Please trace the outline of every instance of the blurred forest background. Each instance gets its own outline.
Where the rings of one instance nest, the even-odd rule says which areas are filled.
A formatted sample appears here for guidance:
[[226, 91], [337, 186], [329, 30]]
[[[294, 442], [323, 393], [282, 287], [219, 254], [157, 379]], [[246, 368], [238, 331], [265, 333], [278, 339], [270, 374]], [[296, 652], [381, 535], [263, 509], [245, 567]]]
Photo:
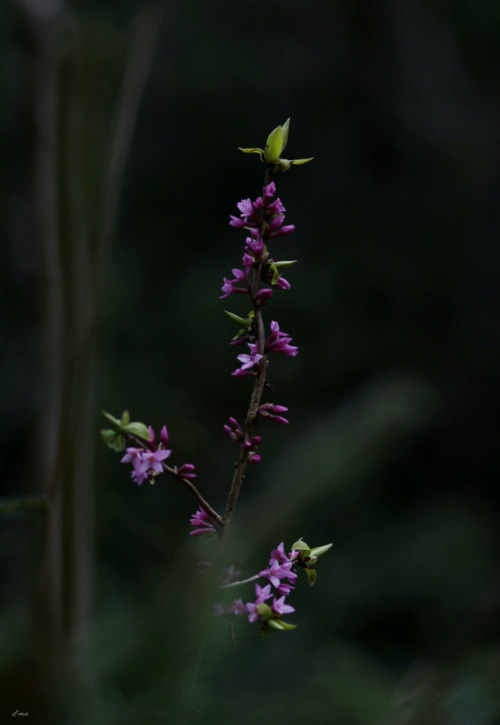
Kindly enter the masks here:
[[222, 279], [240, 259], [244, 235], [227, 224], [238, 200], [259, 195], [264, 173], [257, 157], [241, 155], [237, 146], [262, 146], [272, 128], [292, 118], [287, 158], [314, 156], [314, 161], [280, 176], [277, 190], [297, 231], [275, 244], [278, 257], [299, 260], [287, 275], [293, 289], [274, 298], [269, 313], [301, 348], [298, 358], [273, 361], [274, 401], [289, 406], [289, 427], [262, 423], [262, 464], [249, 470], [234, 523], [234, 554], [248, 577], [267, 563], [270, 549], [303, 536], [310, 545], [335, 544], [318, 565], [318, 581], [312, 590], [303, 580], [291, 598], [297, 630], [264, 638], [242, 619], [235, 622], [236, 647], [231, 644], [226, 621], [211, 622], [193, 694], [192, 722], [249, 725], [259, 721], [329, 725], [491, 725], [500, 724], [499, 387], [500, 6], [497, 2], [400, 0], [190, 0], [152, 4], [122, 0], [22, 0], [0, 4], [0, 218], [3, 260], [0, 270], [0, 465], [1, 469], [0, 722], [10, 722], [12, 711], [29, 711], [29, 723], [173, 724], [197, 666], [196, 562], [212, 558], [215, 542], [187, 537], [196, 503], [174, 480], [139, 487], [100, 440], [101, 408], [169, 429], [173, 463], [194, 462], [200, 488], [218, 510], [223, 510], [236, 450], [221, 430], [229, 415], [243, 418], [250, 390], [249, 381], [232, 378], [236, 351], [227, 344], [235, 331], [222, 309], [246, 313], [242, 298], [218, 301]]

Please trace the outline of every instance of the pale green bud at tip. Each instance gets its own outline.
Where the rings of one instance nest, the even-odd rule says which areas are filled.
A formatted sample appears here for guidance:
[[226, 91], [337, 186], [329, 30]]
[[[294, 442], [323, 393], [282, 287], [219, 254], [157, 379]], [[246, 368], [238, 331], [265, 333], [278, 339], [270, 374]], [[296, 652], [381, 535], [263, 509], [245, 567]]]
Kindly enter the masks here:
[[289, 170], [292, 165], [300, 165], [311, 161], [313, 157], [289, 160], [290, 159], [282, 159], [281, 156], [288, 142], [290, 122], [290, 118], [288, 118], [283, 125], [277, 126], [268, 136], [264, 150], [260, 148], [256, 147], [245, 148], [239, 147], [239, 150], [245, 153], [256, 153], [260, 155], [260, 160], [272, 168], [272, 173], [275, 174]]

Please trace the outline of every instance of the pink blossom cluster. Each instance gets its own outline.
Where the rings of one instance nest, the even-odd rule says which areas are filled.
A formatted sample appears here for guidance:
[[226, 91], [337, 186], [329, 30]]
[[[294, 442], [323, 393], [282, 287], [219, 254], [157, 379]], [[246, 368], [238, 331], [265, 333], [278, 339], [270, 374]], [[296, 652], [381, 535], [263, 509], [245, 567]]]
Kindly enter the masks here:
[[[251, 293], [250, 270], [262, 266], [261, 278], [270, 286], [285, 290], [290, 288], [289, 282], [280, 275], [276, 275], [271, 267], [274, 261], [270, 258], [266, 243], [271, 239], [280, 236], [285, 236], [294, 230], [294, 225], [284, 225], [285, 215], [285, 208], [279, 198], [272, 200], [276, 192], [275, 182], [271, 182], [264, 187], [262, 196], [253, 201], [245, 199], [237, 203], [237, 207], [240, 213], [239, 217], [231, 215], [230, 225], [237, 228], [244, 228], [250, 234], [246, 237], [244, 253], [242, 259], [244, 269], [232, 268], [233, 279], [224, 278], [221, 299], [235, 293]], [[261, 289], [257, 294], [255, 302], [262, 305], [267, 303], [272, 295], [272, 291], [269, 287]]]
[[267, 579], [269, 583], [263, 587], [258, 584], [255, 585], [255, 600], [244, 603], [241, 598], [234, 601], [229, 610], [236, 615], [246, 614], [249, 622], [263, 621], [265, 617], [259, 606], [272, 598], [272, 603], [268, 604], [270, 611], [270, 618], [278, 619], [283, 615], [295, 611], [294, 607], [286, 603], [286, 597], [295, 587], [297, 575], [293, 569], [297, 559], [297, 553], [292, 551], [288, 556], [284, 550], [283, 541], [271, 554], [268, 568], [259, 572], [259, 576]]
[[166, 426], [163, 426], [160, 435], [160, 442], [156, 448], [155, 443], [155, 434], [151, 427], [148, 428], [150, 436], [149, 448], [141, 447], [127, 447], [125, 455], [122, 457], [121, 462], [126, 463], [128, 462], [132, 464], [132, 468], [131, 477], [138, 485], [142, 485], [143, 481], [149, 480], [153, 483], [154, 478], [163, 472], [163, 462], [170, 456], [172, 451], [166, 448], [168, 441], [168, 432]]
[[217, 533], [217, 529], [214, 522], [208, 513], [200, 506], [194, 515], [191, 517], [190, 522], [194, 529], [189, 534], [193, 536], [203, 536], [208, 537]]
[[149, 425], [148, 429], [150, 438], [149, 441], [145, 441], [141, 447], [127, 447], [125, 453], [120, 462], [132, 464], [131, 478], [140, 486], [148, 479], [152, 484], [157, 476], [166, 471], [184, 479], [192, 479], [196, 478], [195, 468], [194, 464], [186, 463], [179, 467], [171, 468], [167, 467], [164, 462], [170, 457], [172, 451], [166, 447], [168, 443], [168, 432], [166, 426], [163, 426], [160, 433], [160, 441], [156, 446], [156, 437], [153, 429]]
[[[264, 356], [259, 353], [259, 345], [251, 330], [242, 336], [244, 339], [239, 338], [236, 343], [247, 342], [251, 354], [241, 354], [236, 357], [241, 364], [239, 368], [233, 371], [232, 375], [238, 377], [258, 375], [259, 365]], [[290, 344], [293, 339], [286, 333], [281, 331], [277, 321], [271, 321], [270, 326], [271, 331], [264, 347], [264, 353], [274, 352], [278, 352], [287, 356], [294, 357], [298, 354], [298, 347]]]

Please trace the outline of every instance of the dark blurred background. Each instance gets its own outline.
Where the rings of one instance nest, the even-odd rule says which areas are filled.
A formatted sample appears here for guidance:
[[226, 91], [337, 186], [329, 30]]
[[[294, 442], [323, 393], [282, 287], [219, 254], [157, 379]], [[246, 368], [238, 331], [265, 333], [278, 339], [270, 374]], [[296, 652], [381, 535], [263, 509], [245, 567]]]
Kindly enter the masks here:
[[[297, 630], [261, 638], [255, 627], [237, 619], [233, 647], [225, 620], [211, 623], [192, 700], [192, 722], [248, 725], [257, 721], [346, 725], [494, 725], [500, 723], [499, 422], [499, 317], [498, 313], [500, 153], [500, 6], [495, 2], [408, 0], [308, 0], [140, 2], [22, 0], [0, 7], [1, 317], [0, 493], [7, 499], [53, 492], [45, 474], [53, 463], [63, 487], [87, 466], [70, 499], [66, 538], [51, 539], [56, 553], [72, 538], [71, 557], [63, 557], [61, 582], [80, 570], [63, 630], [79, 634], [79, 683], [58, 689], [32, 681], [33, 631], [54, 625], [33, 612], [48, 590], [43, 568], [52, 510], [6, 510], [1, 521], [1, 722], [9, 722], [13, 711], [29, 710], [30, 723], [173, 723], [197, 665], [196, 562], [214, 556], [214, 541], [188, 538], [189, 518], [198, 504], [172, 480], [137, 488], [119, 458], [99, 442], [100, 408], [169, 429], [173, 463], [194, 462], [201, 491], [222, 512], [236, 450], [221, 430], [229, 415], [244, 418], [251, 383], [231, 377], [237, 351], [228, 344], [235, 331], [222, 310], [247, 313], [241, 296], [219, 302], [222, 277], [240, 263], [244, 235], [227, 224], [238, 200], [259, 195], [264, 171], [256, 156], [241, 155], [237, 146], [262, 146], [270, 130], [292, 116], [287, 157], [314, 156], [314, 161], [284, 174], [276, 181], [295, 233], [276, 242], [275, 255], [299, 261], [289, 272], [290, 293], [275, 294], [268, 312], [301, 348], [298, 358], [272, 361], [273, 401], [290, 407], [288, 428], [262, 422], [262, 464], [249, 470], [234, 523], [233, 553], [246, 577], [265, 566], [271, 548], [303, 537], [310, 545], [335, 544], [318, 565], [318, 582], [311, 590], [303, 580], [291, 599]], [[74, 395], [58, 428], [60, 464], [48, 461], [57, 399], [64, 410], [68, 386]], [[114, 178], [112, 135], [125, 139]], [[44, 125], [52, 97], [53, 124]]]

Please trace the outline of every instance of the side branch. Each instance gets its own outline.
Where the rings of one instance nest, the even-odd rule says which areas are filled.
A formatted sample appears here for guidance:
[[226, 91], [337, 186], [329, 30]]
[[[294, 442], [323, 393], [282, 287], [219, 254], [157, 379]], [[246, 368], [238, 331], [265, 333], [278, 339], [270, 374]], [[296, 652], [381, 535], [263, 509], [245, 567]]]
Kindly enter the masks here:
[[[206, 512], [208, 514], [221, 526], [222, 526], [224, 522], [222, 517], [211, 506], [202, 495], [194, 484], [189, 480], [182, 477], [176, 476], [181, 483], [186, 486], [191, 493], [195, 497]], [[167, 472], [175, 474], [169, 467], [165, 466], [166, 473]]]

